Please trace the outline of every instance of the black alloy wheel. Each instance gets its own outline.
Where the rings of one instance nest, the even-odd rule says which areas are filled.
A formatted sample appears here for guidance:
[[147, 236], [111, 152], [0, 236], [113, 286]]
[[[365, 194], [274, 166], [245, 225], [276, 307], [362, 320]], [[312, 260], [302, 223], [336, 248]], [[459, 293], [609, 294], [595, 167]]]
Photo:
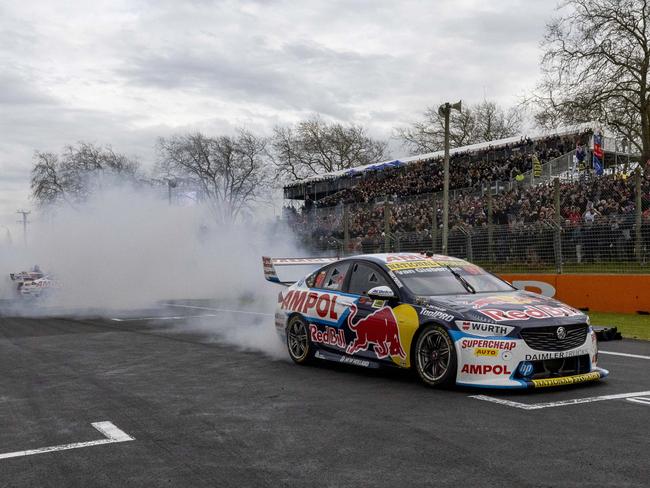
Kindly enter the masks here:
[[305, 320], [298, 316], [294, 316], [289, 322], [287, 329], [287, 345], [289, 354], [292, 360], [298, 364], [306, 364], [313, 359], [314, 352], [314, 348], [309, 338], [309, 330]]
[[457, 363], [456, 352], [452, 341], [449, 335], [444, 328], [436, 325], [430, 325], [425, 328], [418, 337], [415, 347], [415, 368], [421, 380], [426, 384], [430, 386], [439, 386], [453, 384], [455, 380]]

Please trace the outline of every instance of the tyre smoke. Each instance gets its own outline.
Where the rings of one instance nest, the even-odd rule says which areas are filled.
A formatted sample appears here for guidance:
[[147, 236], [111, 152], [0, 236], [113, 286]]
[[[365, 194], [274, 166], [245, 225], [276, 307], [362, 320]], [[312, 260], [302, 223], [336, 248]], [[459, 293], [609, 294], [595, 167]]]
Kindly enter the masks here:
[[[160, 314], [162, 308], [170, 310], [166, 303], [193, 300], [217, 304], [206, 308], [252, 311], [256, 314], [234, 313], [212, 313], [196, 308], [202, 315], [215, 315], [185, 322], [166, 321], [164, 327], [189, 329], [245, 349], [268, 350], [269, 341], [276, 340], [272, 316], [280, 287], [264, 281], [261, 255], [304, 256], [291, 242], [291, 233], [271, 218], [264, 218], [253, 215], [244, 223], [226, 225], [215, 223], [208, 205], [171, 206], [155, 192], [115, 185], [101, 190], [82, 206], [57, 208], [42, 212], [31, 224], [29, 245], [26, 249], [16, 246], [4, 248], [0, 261], [3, 286], [0, 292], [2, 303], [0, 313], [34, 316], [82, 316], [107, 317]], [[8, 280], [8, 273], [31, 269], [36, 264], [62, 284], [60, 289], [49, 290], [47, 296], [34, 300], [17, 299], [14, 283]]]

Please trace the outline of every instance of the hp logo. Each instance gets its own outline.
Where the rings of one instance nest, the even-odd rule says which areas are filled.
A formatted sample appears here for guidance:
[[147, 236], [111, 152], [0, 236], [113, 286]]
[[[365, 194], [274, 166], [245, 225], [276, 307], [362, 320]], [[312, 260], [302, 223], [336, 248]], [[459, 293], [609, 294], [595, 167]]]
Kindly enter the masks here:
[[519, 366], [519, 372], [523, 377], [527, 377], [531, 376], [534, 370], [534, 366], [532, 362], [525, 361], [527, 362], [522, 362]]

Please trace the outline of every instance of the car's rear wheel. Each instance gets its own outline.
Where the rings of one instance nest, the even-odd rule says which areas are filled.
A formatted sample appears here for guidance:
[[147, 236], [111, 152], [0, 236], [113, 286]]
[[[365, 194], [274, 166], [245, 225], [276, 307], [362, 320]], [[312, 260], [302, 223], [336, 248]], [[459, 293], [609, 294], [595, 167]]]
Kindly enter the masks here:
[[289, 320], [287, 328], [287, 345], [289, 354], [292, 360], [298, 364], [306, 364], [311, 361], [314, 355], [314, 348], [309, 338], [309, 330], [306, 322], [300, 316], [296, 316]]
[[453, 343], [449, 335], [444, 328], [436, 325], [429, 325], [419, 335], [415, 345], [415, 368], [421, 380], [426, 384], [430, 386], [440, 386], [452, 384], [455, 380], [457, 360]]

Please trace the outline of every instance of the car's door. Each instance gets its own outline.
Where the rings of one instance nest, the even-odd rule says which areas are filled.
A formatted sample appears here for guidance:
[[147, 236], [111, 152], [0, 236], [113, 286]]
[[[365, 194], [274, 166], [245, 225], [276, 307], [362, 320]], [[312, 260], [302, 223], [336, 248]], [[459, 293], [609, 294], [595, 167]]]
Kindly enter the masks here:
[[399, 297], [398, 289], [385, 272], [377, 264], [361, 260], [352, 262], [347, 287], [347, 292], [356, 297], [356, 305], [351, 306], [351, 311], [347, 322], [350, 339], [346, 353], [360, 356], [392, 362], [393, 358], [398, 359], [406, 359], [406, 354], [401, 345], [397, 320], [392, 308], [399, 304], [398, 298], [394, 300], [372, 300], [367, 293], [373, 288], [380, 286], [386, 286], [392, 289], [395, 296]]
[[352, 261], [346, 260], [326, 266], [309, 276], [306, 280], [307, 291], [297, 291], [298, 295], [292, 301], [293, 310], [299, 312], [309, 323], [311, 341], [321, 348], [332, 349], [340, 353], [344, 353], [347, 347], [346, 330], [346, 321], [350, 311], [350, 306], [354, 304], [355, 298], [344, 291]]

